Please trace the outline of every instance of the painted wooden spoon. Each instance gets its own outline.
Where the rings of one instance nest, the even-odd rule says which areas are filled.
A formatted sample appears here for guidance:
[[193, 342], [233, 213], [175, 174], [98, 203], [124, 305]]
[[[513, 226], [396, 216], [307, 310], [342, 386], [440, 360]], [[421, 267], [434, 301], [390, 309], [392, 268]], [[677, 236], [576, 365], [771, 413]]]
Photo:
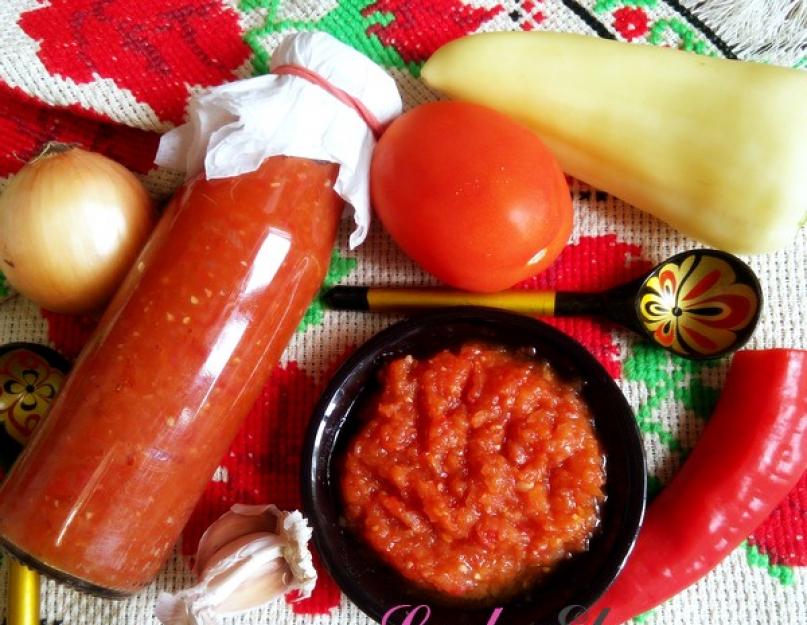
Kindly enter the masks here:
[[[49, 411], [52, 402], [63, 385], [69, 366], [68, 361], [52, 349], [41, 345], [29, 343], [11, 343], [0, 347], [0, 479], [10, 468], [34, 430]], [[8, 559], [7, 625], [40, 625], [40, 577], [38, 573], [12, 557]]]
[[384, 288], [349, 286], [338, 286], [327, 290], [322, 299], [330, 309], [400, 312], [458, 306], [483, 306], [538, 316], [563, 316], [596, 315], [607, 318], [645, 336], [661, 347], [691, 360], [716, 358], [737, 350], [750, 338], [758, 322], [763, 300], [759, 281], [751, 268], [736, 256], [716, 250], [698, 249], [677, 254], [656, 266], [646, 276], [602, 292], [594, 293], [526, 290], [511, 290], [489, 295], [436, 288]]

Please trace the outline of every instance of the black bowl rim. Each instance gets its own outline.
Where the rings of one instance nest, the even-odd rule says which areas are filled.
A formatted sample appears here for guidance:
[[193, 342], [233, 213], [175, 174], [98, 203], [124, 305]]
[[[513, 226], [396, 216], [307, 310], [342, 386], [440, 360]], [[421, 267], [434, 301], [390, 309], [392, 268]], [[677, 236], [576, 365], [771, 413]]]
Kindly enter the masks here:
[[[632, 408], [618, 385], [591, 352], [572, 337], [552, 326], [532, 317], [491, 308], [465, 306], [418, 314], [392, 324], [373, 335], [356, 349], [335, 371], [316, 403], [306, 430], [301, 463], [302, 498], [304, 512], [313, 530], [313, 540], [323, 564], [342, 592], [364, 613], [376, 622], [381, 622], [384, 613], [374, 610], [368, 593], [350, 577], [332, 556], [330, 542], [318, 521], [319, 517], [314, 491], [316, 482], [315, 465], [315, 452], [322, 427], [331, 416], [326, 410], [355, 367], [369, 357], [382, 357], [386, 346], [428, 324], [460, 322], [512, 324], [530, 326], [529, 330], [545, 340], [554, 341], [563, 345], [575, 362], [583, 362], [596, 372], [596, 382], [614, 387], [623, 404], [617, 412], [627, 417], [626, 429], [638, 453], [627, 459], [631, 475], [636, 478], [636, 488], [623, 514], [623, 518], [634, 521], [620, 536], [612, 551], [618, 555], [608, 560], [607, 573], [600, 578], [606, 581], [593, 591], [581, 592], [581, 606], [586, 608], [595, 603], [611, 586], [625, 565], [634, 547], [645, 516], [647, 500], [647, 465], [642, 436]], [[444, 345], [435, 345], [435, 351], [442, 349]]]

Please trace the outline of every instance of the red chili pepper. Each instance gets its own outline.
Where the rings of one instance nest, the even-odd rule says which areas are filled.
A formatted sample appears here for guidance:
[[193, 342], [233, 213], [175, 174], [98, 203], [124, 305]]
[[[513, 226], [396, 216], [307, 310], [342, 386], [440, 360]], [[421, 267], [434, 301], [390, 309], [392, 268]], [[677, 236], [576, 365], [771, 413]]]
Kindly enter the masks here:
[[746, 351], [735, 354], [718, 405], [699, 442], [675, 478], [650, 506], [634, 550], [623, 571], [608, 591], [586, 614], [585, 620], [600, 625], [616, 625], [653, 608], [706, 575], [762, 523], [780, 501], [790, 492], [807, 468], [807, 351], [775, 349], [763, 351]]

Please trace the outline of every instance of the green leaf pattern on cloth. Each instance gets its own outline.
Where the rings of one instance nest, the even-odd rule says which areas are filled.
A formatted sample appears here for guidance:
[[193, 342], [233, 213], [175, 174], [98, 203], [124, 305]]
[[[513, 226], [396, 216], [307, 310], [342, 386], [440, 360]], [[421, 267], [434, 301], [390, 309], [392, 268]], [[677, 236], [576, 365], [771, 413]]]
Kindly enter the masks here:
[[270, 54], [264, 45], [264, 38], [271, 34], [289, 31], [324, 31], [365, 54], [378, 63], [388, 67], [405, 68], [416, 74], [419, 70], [419, 64], [406, 64], [401, 56], [394, 48], [384, 45], [376, 35], [367, 33], [374, 25], [386, 26], [395, 18], [391, 13], [374, 11], [364, 15], [365, 9], [373, 4], [376, 0], [340, 0], [335, 8], [318, 20], [304, 20], [282, 19], [279, 15], [281, 0], [241, 0], [239, 8], [245, 12], [260, 11], [266, 13], [263, 24], [246, 32], [243, 38], [254, 52], [253, 64], [256, 74], [266, 73], [269, 69]]
[[649, 619], [653, 613], [652, 609], [651, 611], [636, 616], [631, 620], [638, 625], [643, 625], [648, 622]]
[[[676, 18], [662, 19], [655, 21], [650, 27], [646, 39], [648, 43], [659, 46], [664, 45], [666, 37], [672, 34], [680, 49], [710, 56], [718, 56], [715, 51], [706, 40], [698, 36], [697, 32], [683, 21]], [[659, 0], [597, 0], [593, 8], [594, 13], [603, 13], [610, 12], [623, 7], [633, 7], [641, 9], [654, 9], [657, 5]], [[614, 14], [618, 15], [620, 10]]]
[[357, 262], [354, 258], [342, 256], [336, 249], [334, 249], [323, 285], [318, 294], [307, 310], [297, 330], [299, 332], [305, 332], [310, 326], [322, 323], [324, 316], [324, 306], [322, 302], [322, 295], [325, 290], [336, 284], [355, 270]]
[[746, 541], [742, 544], [746, 554], [746, 559], [749, 565], [753, 567], [759, 567], [765, 569], [771, 577], [778, 580], [782, 585], [787, 586], [792, 585], [795, 581], [794, 571], [791, 566], [772, 564], [768, 555], [763, 553], [754, 545]]
[[610, 11], [616, 8], [624, 6], [643, 7], [652, 8], [657, 4], [658, 0], [597, 0], [594, 6], [594, 12], [599, 13]]
[[665, 34], [670, 31], [676, 35], [679, 39], [679, 48], [683, 50], [710, 56], [717, 56], [717, 54], [703, 38], [697, 36], [696, 31], [687, 25], [683, 21], [676, 19], [659, 19], [651, 26], [648, 38], [648, 42], [654, 45], [662, 45]]
[[704, 369], [717, 366], [714, 361], [691, 361], [673, 355], [644, 341], [635, 345], [624, 365], [623, 372], [626, 379], [642, 383], [647, 389], [647, 399], [641, 403], [636, 413], [637, 422], [642, 432], [657, 438], [669, 451], [684, 455], [689, 451], [676, 433], [670, 431], [656, 415], [662, 404], [670, 399], [675, 399], [683, 403], [684, 408], [691, 411], [700, 419], [707, 419], [719, 395], [719, 390], [705, 385], [700, 376]]

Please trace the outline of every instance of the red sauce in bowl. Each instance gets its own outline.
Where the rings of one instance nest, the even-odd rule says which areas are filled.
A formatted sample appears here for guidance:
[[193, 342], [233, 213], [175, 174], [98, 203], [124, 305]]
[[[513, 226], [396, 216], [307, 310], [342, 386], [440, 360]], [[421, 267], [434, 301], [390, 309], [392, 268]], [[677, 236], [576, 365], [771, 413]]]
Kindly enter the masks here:
[[341, 486], [348, 522], [388, 564], [419, 586], [448, 597], [477, 600], [498, 599], [517, 593], [551, 570], [559, 562], [587, 549], [588, 542], [598, 524], [600, 503], [604, 500], [605, 460], [594, 431], [591, 413], [573, 385], [562, 380], [546, 362], [505, 348], [472, 343], [421, 361], [409, 356], [390, 361], [381, 372], [382, 391], [369, 406], [367, 420], [346, 453]]

